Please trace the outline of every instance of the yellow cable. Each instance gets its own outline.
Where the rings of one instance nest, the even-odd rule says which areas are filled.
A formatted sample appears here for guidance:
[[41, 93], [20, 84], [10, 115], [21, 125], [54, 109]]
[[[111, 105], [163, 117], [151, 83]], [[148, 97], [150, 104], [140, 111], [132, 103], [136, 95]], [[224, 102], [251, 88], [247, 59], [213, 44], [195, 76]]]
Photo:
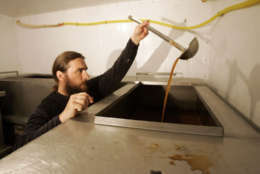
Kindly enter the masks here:
[[[218, 12], [213, 16], [209, 19], [205, 21], [200, 24], [192, 26], [187, 27], [185, 26], [177, 26], [173, 25], [158, 21], [153, 20], [149, 20], [151, 24], [152, 23], [157, 24], [163, 26], [175, 29], [186, 30], [194, 29], [199, 28], [206, 25], [216, 19], [216, 18], [232, 11], [248, 7], [258, 4], [260, 1], [260, 0], [248, 0], [231, 6], [230, 6]], [[57, 24], [49, 25], [37, 25], [25, 24], [18, 20], [15, 22], [22, 27], [31, 28], [42, 28], [59, 27], [67, 25], [74, 26], [91, 26], [104, 24], [119, 23], [126, 23], [131, 22], [133, 21], [127, 20], [115, 20], [103, 21], [86, 23], [70, 22], [66, 22]], [[141, 19], [144, 20], [146, 19]]]
[[108, 21], [101, 21], [97, 22], [85, 23], [69, 22], [65, 22], [62, 24], [66, 25], [70, 25], [81, 26], [90, 26], [103, 24], [116, 23], [123, 23], [132, 22], [129, 20], [112, 20]]
[[247, 1], [230, 6], [218, 12], [214, 16], [209, 19], [205, 21], [200, 24], [188, 27], [182, 26], [177, 26], [169, 24], [163, 23], [164, 22], [154, 21], [150, 20], [150, 22], [160, 25], [176, 29], [180, 29], [185, 30], [194, 29], [202, 27], [216, 19], [216, 18], [225, 14], [232, 11], [248, 7], [252, 6], [259, 3], [260, 1], [260, 0], [247, 0]]

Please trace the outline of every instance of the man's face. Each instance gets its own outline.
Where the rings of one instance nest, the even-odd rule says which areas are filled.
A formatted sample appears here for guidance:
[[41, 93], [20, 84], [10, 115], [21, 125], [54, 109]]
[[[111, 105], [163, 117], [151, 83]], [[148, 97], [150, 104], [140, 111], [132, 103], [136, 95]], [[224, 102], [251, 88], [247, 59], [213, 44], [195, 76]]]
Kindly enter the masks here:
[[69, 95], [73, 94], [74, 93], [82, 92], [87, 90], [86, 82], [89, 78], [89, 76], [87, 72], [87, 67], [85, 63], [84, 59], [80, 58], [76, 58], [68, 63], [68, 67], [65, 73], [66, 77], [66, 90]]

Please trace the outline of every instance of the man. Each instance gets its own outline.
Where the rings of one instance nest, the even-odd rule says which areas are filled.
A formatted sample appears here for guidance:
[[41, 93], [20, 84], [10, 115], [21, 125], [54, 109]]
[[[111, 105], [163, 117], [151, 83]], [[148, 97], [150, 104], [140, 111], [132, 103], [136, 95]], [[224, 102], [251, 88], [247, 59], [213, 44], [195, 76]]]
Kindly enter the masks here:
[[58, 125], [65, 122], [71, 118], [76, 116], [78, 112], [86, 109], [89, 105], [94, 103], [113, 92], [129, 69], [135, 58], [140, 40], [142, 40], [147, 36], [148, 32], [147, 27], [149, 24], [148, 20], [144, 22], [136, 27], [134, 32], [128, 42], [127, 45], [113, 66], [103, 74], [94, 78], [89, 80], [89, 76], [87, 72], [87, 65], [85, 64], [84, 57], [79, 53], [71, 51], [64, 52], [57, 57], [53, 65], [52, 73], [57, 84], [54, 91], [42, 101], [35, 111], [30, 117], [25, 129], [26, 139], [22, 144], [18, 145], [19, 146], [37, 137]]

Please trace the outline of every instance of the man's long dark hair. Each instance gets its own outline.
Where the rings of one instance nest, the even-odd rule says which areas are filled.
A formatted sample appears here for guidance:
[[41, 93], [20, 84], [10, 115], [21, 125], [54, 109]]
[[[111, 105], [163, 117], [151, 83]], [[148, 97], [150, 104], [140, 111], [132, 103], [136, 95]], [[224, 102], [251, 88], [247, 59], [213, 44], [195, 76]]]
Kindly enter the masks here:
[[55, 92], [56, 91], [58, 90], [58, 79], [56, 75], [56, 73], [57, 71], [66, 72], [66, 71], [68, 67], [68, 63], [73, 60], [77, 58], [80, 58], [85, 59], [85, 57], [81, 54], [77, 52], [73, 51], [66, 51], [64, 52], [57, 56], [57, 57], [54, 62], [52, 69], [52, 71], [53, 77], [56, 83], [53, 88]]

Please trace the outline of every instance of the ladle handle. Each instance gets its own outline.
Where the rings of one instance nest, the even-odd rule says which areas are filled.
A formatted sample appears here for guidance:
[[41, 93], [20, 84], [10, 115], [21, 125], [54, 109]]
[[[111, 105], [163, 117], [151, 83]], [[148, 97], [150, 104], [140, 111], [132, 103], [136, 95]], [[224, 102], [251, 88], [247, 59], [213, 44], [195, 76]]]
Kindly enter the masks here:
[[[149, 25], [147, 28], [148, 28], [148, 30], [152, 32], [164, 40], [170, 43], [170, 44], [178, 49], [183, 52], [187, 50], [181, 45], [176, 42], [166, 35], [165, 35]], [[131, 16], [128, 16], [129, 19], [139, 24], [140, 24], [143, 22], [139, 20], [137, 19], [136, 19], [130, 15]]]

